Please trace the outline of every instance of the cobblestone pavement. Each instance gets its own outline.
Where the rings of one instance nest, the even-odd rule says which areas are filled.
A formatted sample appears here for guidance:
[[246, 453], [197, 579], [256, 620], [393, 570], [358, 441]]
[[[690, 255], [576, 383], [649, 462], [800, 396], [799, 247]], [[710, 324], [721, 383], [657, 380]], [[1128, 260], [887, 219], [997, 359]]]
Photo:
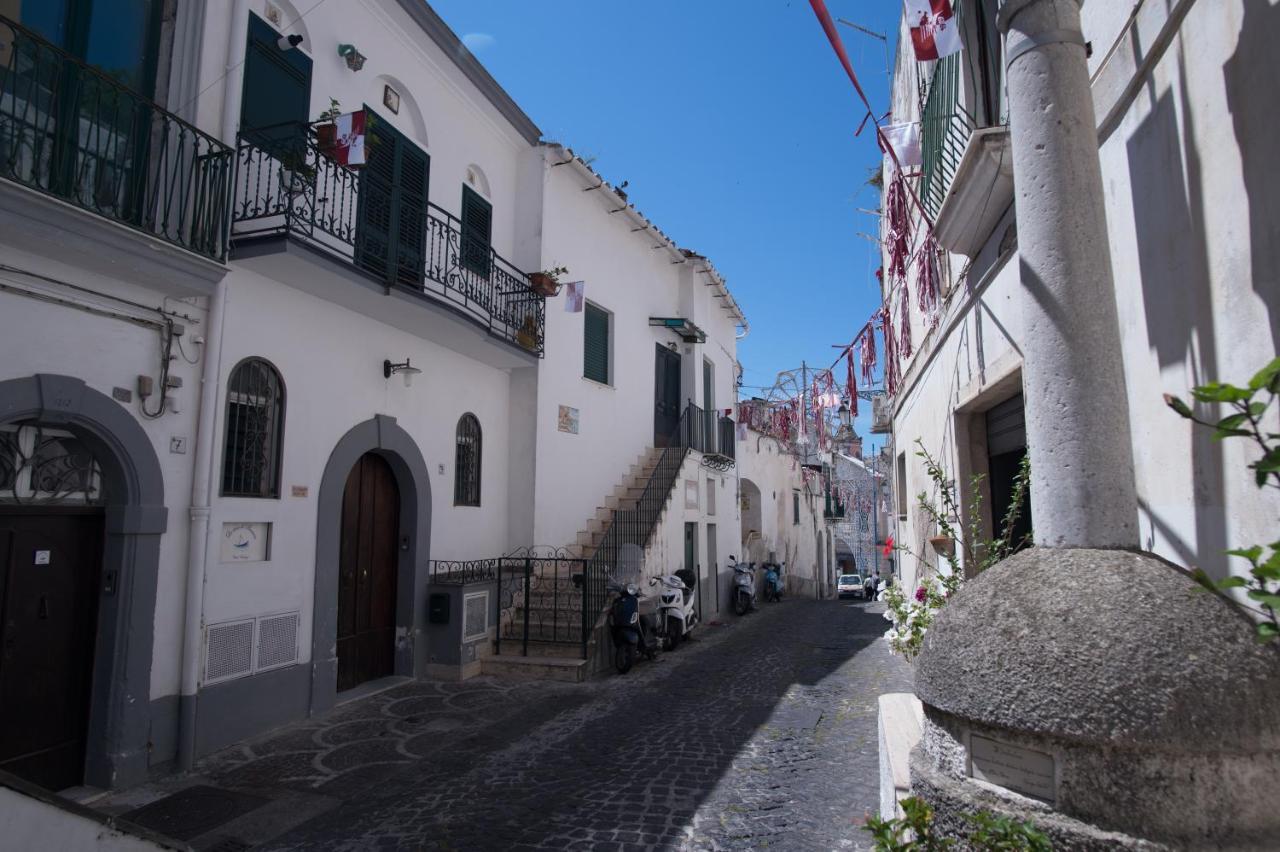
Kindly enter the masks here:
[[630, 674], [582, 684], [510, 683], [484, 678], [462, 684], [410, 683], [346, 706], [322, 720], [303, 724], [211, 757], [181, 784], [211, 784], [271, 798], [271, 803], [197, 840], [198, 849], [232, 837], [278, 850], [518, 850], [522, 849], [813, 850], [870, 848], [861, 822], [878, 807], [877, 695], [910, 689], [910, 669], [886, 650], [881, 604], [789, 599], [721, 627], [700, 627], [701, 638], [651, 663], [640, 662]]

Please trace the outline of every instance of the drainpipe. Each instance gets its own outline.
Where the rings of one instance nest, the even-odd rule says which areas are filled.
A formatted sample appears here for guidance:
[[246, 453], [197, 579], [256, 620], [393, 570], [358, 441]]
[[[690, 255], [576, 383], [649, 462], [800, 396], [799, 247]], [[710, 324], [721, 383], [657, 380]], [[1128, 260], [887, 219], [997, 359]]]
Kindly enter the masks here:
[[1024, 326], [1023, 384], [1027, 399], [1026, 428], [1031, 457], [1031, 498], [1037, 546], [1137, 549], [1139, 540], [1128, 406], [1122, 362], [1122, 348], [1109, 248], [1094, 110], [1080, 19], [1080, 0], [1007, 0], [999, 12], [998, 25], [1007, 34], [1006, 59]]
[[[189, 515], [187, 573], [176, 762], [181, 770], [188, 770], [194, 765], [197, 701], [200, 672], [200, 653], [203, 642], [203, 605], [213, 483], [214, 443], [218, 404], [220, 397], [221, 353], [227, 297], [226, 277], [218, 281], [210, 301], [194, 459], [191, 501]], [[229, 145], [235, 146], [238, 120], [241, 75], [237, 73], [241, 47], [246, 40], [250, 0], [236, 0], [227, 50], [227, 71], [225, 79], [221, 137]]]

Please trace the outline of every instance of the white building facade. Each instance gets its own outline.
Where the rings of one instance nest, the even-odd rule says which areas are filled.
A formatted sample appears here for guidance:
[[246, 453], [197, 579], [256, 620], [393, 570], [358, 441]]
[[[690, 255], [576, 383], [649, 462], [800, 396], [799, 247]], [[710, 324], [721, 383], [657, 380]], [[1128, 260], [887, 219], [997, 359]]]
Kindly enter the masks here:
[[[1231, 3], [1140, 4], [1136, 10], [1089, 2], [1081, 8], [1092, 82], [1122, 344], [1142, 546], [1183, 566], [1202, 568], [1217, 579], [1244, 567], [1224, 551], [1268, 540], [1278, 510], [1275, 500], [1255, 487], [1243, 443], [1215, 441], [1165, 408], [1162, 393], [1187, 397], [1190, 387], [1212, 381], [1242, 383], [1275, 356], [1280, 316], [1275, 216], [1271, 213], [1276, 177], [1260, 164], [1274, 144], [1265, 99], [1276, 93], [1274, 66], [1259, 43], [1260, 19], [1275, 17], [1267, 4]], [[893, 80], [892, 109], [895, 122], [920, 121], [924, 163], [910, 183], [928, 211], [942, 249], [940, 303], [935, 313], [918, 308], [918, 265], [912, 262], [906, 289], [891, 276], [889, 251], [884, 255], [884, 303], [901, 337], [904, 298], [914, 348], [901, 362], [901, 379], [893, 400], [894, 480], [905, 583], [937, 568], [928, 540], [936, 531], [917, 505], [918, 493], [937, 503], [937, 485], [927, 477], [916, 441], [941, 463], [966, 515], [976, 511], [982, 538], [990, 538], [1009, 504], [1013, 478], [1026, 447], [1021, 371], [1022, 313], [1012, 167], [1003, 87], [1004, 47], [996, 29], [996, 2], [966, 2], [958, 5], [965, 50], [931, 64], [915, 62], [904, 22]], [[925, 229], [922, 217], [913, 209], [914, 251]], [[881, 235], [888, 243], [890, 222], [884, 221]]]
[[[324, 6], [305, 16], [287, 0], [135, 4], [87, 0], [67, 11], [71, 25], [114, 13], [143, 47], [137, 67], [121, 67], [105, 34], [73, 46], [41, 13], [0, 8], [0, 138], [7, 147], [0, 188], [0, 544], [6, 577], [31, 580], [4, 603], [18, 626], [16, 661], [0, 667], [4, 726], [18, 732], [0, 765], [48, 786], [119, 786], [282, 723], [329, 709], [341, 693], [428, 670], [427, 592], [435, 561], [483, 560], [539, 544], [591, 558], [637, 479], [652, 480], [651, 460], [670, 444], [677, 474], [644, 533], [646, 574], [691, 566], [710, 582], [739, 540], [731, 407], [742, 313], [708, 260], [676, 246], [606, 184], [565, 148], [542, 142], [540, 132], [426, 4], [402, 0]], [[367, 115], [365, 165], [342, 167], [319, 115], [330, 109]], [[560, 265], [585, 284], [588, 310], [572, 314], [532, 290], [527, 273]], [[70, 90], [53, 71], [66, 66], [117, 110], [80, 108], [78, 124], [57, 111]], [[46, 697], [23, 703], [9, 699], [24, 688]]]

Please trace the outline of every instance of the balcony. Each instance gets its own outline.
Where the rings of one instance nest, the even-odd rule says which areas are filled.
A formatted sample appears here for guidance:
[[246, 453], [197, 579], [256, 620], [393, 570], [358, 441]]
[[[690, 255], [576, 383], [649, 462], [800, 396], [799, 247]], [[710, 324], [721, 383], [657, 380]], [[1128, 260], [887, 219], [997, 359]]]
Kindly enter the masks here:
[[[41, 194], [6, 193], [5, 208], [15, 222], [78, 229], [75, 235], [97, 243], [106, 251], [117, 251], [129, 240], [113, 227], [116, 224], [220, 264], [227, 256], [227, 217], [234, 161], [231, 149], [106, 74], [86, 64], [11, 20], [0, 16], [0, 178]], [[31, 202], [44, 196], [114, 223], [107, 233], [88, 233], [85, 222], [68, 222], [66, 207], [45, 205], [36, 211]], [[78, 241], [51, 237], [59, 252], [92, 251]], [[204, 267], [196, 275], [208, 278], [221, 273]]]
[[[996, 92], [1002, 88], [1002, 78], [987, 69], [987, 58], [978, 58], [965, 78], [965, 57], [976, 45], [969, 44], [965, 50], [936, 61], [921, 114], [922, 171], [920, 189], [921, 200], [935, 224], [935, 234], [940, 244], [950, 251], [974, 257], [985, 244], [1013, 200], [1013, 173], [1008, 128], [1001, 123]], [[979, 8], [975, 24], [979, 42], [989, 38], [990, 25]], [[962, 33], [966, 31], [966, 3], [955, 4]], [[965, 108], [966, 91], [981, 103], [974, 109]], [[998, 36], [986, 53], [1000, 50]]]
[[[403, 294], [462, 318], [492, 338], [540, 358], [544, 352], [545, 298], [531, 290], [528, 276], [496, 252], [465, 239], [459, 219], [431, 202], [412, 207], [391, 205], [383, 192], [362, 185], [366, 179], [361, 170], [341, 165], [323, 151], [313, 128], [299, 128], [296, 133], [271, 133], [283, 141], [268, 150], [243, 136], [239, 139], [232, 220], [232, 239], [237, 256], [256, 253], [258, 244], [280, 238], [296, 242], [358, 272], [361, 277], [380, 286], [385, 294]], [[410, 330], [435, 337], [432, 327], [416, 324]], [[438, 332], [448, 337], [448, 329], [437, 325]], [[466, 351], [464, 344], [444, 343]]]

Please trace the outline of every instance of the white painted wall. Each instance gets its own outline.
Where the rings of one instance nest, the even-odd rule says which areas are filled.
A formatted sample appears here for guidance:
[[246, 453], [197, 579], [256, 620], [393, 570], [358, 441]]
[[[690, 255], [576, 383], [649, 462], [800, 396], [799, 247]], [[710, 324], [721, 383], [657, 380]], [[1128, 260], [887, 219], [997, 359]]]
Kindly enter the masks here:
[[[817, 596], [820, 582], [825, 574], [825, 558], [821, 550], [827, 547], [827, 532], [823, 514], [826, 505], [819, 480], [806, 485], [799, 462], [786, 452], [780, 441], [753, 430], [748, 430], [747, 440], [738, 442], [738, 462], [742, 479], [752, 482], [759, 490], [761, 529], [749, 529], [747, 521], [743, 521], [740, 560], [761, 563], [772, 558], [786, 563], [787, 590], [792, 594]], [[744, 487], [744, 517], [754, 517], [751, 489]], [[800, 493], [800, 509], [798, 523], [794, 513], [793, 494]]]
[[[161, 537], [152, 672], [152, 697], [171, 694], [177, 689], [185, 585], [187, 525], [202, 359], [192, 366], [180, 358], [172, 362], [171, 375], [181, 378], [184, 386], [176, 392], [181, 410], [152, 420], [142, 416], [136, 381], [139, 375], [150, 375], [159, 388], [161, 337], [156, 329], [0, 290], [0, 380], [28, 377], [36, 373], [62, 374], [82, 379], [91, 388], [109, 397], [116, 386], [133, 391], [133, 402], [121, 405], [135, 417], [151, 441], [164, 477], [165, 500], [169, 510], [167, 533]], [[4, 244], [4, 264], [100, 293], [189, 315], [195, 321], [186, 323], [185, 349], [192, 358], [200, 358], [202, 350], [192, 339], [207, 332], [203, 326], [206, 311], [192, 300], [180, 300], [45, 256], [29, 253], [19, 246]], [[59, 298], [130, 316], [157, 319], [154, 313], [125, 306], [97, 295], [76, 292], [22, 275], [0, 271], [0, 282], [9, 287], [55, 294]], [[170, 438], [186, 438], [186, 454], [170, 453]], [[159, 400], [153, 396], [147, 403], [148, 410], [155, 411]]]
[[8, 787], [0, 787], [0, 836], [4, 837], [5, 848], [17, 850], [55, 849], [65, 852], [158, 852], [177, 849], [178, 847], [116, 828], [114, 822], [98, 814], [85, 813], [82, 809], [69, 807], [50, 796], [48, 800], [26, 795]]
[[[1214, 380], [1241, 383], [1275, 355], [1280, 329], [1280, 267], [1274, 251], [1276, 178], [1266, 152], [1273, 151], [1278, 122], [1268, 105], [1278, 93], [1269, 47], [1258, 40], [1276, 15], [1276, 6], [1231, 0], [1218, 4], [1194, 3], [1161, 59], [1139, 73], [1132, 45], [1152, 45], [1168, 20], [1168, 4], [1145, 4], [1133, 30], [1123, 31], [1129, 10], [1091, 2], [1082, 7], [1084, 33], [1092, 42], [1095, 104], [1100, 120], [1138, 73], [1140, 87], [1100, 146], [1112, 259], [1121, 327], [1143, 547], [1183, 565], [1202, 567], [1217, 577], [1242, 569], [1244, 562], [1223, 557], [1223, 550], [1271, 540], [1280, 500], [1255, 488], [1246, 466], [1254, 452], [1242, 442], [1216, 443], [1165, 408], [1160, 396], [1167, 391], [1188, 399], [1191, 386]], [[1017, 392], [1021, 330], [1017, 257], [995, 259], [1011, 211], [969, 270], [968, 284], [949, 295], [943, 321], [929, 334], [914, 310], [917, 353], [905, 367], [903, 389], [894, 405], [895, 452], [907, 454], [909, 508], [898, 541], [921, 554], [931, 532], [916, 509], [914, 495], [930, 487], [912, 444], [917, 437], [964, 483], [982, 436], [967, 433], [967, 415]], [[916, 115], [916, 67], [906, 50], [898, 56], [893, 92], [894, 116]], [[913, 584], [922, 565], [903, 555], [904, 581]], [[951, 257], [951, 280], [959, 281], [963, 258]]]

